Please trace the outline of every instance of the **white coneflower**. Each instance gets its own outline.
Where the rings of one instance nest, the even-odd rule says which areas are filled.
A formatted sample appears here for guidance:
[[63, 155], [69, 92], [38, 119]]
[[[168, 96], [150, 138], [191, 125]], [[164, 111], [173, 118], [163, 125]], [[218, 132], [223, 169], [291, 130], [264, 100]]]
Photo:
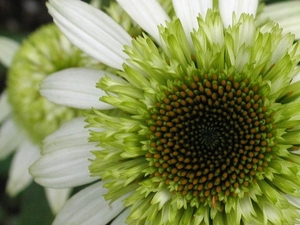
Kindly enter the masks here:
[[[89, 183], [91, 178], [80, 176], [81, 171], [70, 172], [76, 161], [83, 165], [89, 157], [89, 151], [94, 149], [90, 171], [93, 176], [103, 180], [90, 186], [71, 199], [58, 215], [54, 224], [106, 224], [120, 214], [113, 224], [119, 224], [125, 217], [127, 224], [157, 224], [161, 225], [188, 224], [226, 224], [230, 225], [251, 224], [295, 224], [299, 219], [300, 160], [299, 155], [299, 82], [291, 82], [299, 71], [297, 65], [300, 60], [300, 43], [294, 43], [294, 34], [284, 34], [276, 23], [270, 22], [258, 27], [255, 18], [258, 1], [223, 0], [218, 2], [189, 0], [185, 1], [172, 0], [176, 16], [171, 19], [158, 2], [154, 0], [140, 1], [122, 0], [117, 1], [146, 33], [133, 38], [105, 14], [80, 1], [70, 0], [50, 0], [48, 7], [57, 25], [74, 44], [93, 57], [117, 70], [110, 73], [101, 70], [71, 69], [57, 73], [45, 79], [40, 92], [54, 102], [60, 96], [60, 104], [70, 105], [70, 99], [65, 97], [66, 88], [71, 81], [65, 74], [78, 74], [79, 83], [92, 81], [91, 76], [100, 78], [97, 86], [102, 92], [100, 105], [96, 106], [93, 113], [89, 113], [86, 120], [90, 135], [90, 143], [83, 142], [88, 135], [88, 130], [83, 128], [82, 120], [72, 121], [46, 139], [44, 146], [44, 154], [30, 169], [38, 183], [52, 187], [65, 187], [64, 181], [67, 177], [72, 185]], [[114, 202], [109, 207], [101, 195]], [[80, 108], [81, 102], [72, 101], [72, 106]], [[70, 171], [68, 176], [60, 172], [60, 168]], [[72, 149], [78, 156], [70, 160]], [[98, 142], [98, 149], [91, 147]], [[82, 94], [82, 99], [91, 100]], [[119, 205], [122, 199], [125, 206]], [[89, 88], [81, 91], [88, 93]], [[77, 139], [80, 146], [73, 141]]]

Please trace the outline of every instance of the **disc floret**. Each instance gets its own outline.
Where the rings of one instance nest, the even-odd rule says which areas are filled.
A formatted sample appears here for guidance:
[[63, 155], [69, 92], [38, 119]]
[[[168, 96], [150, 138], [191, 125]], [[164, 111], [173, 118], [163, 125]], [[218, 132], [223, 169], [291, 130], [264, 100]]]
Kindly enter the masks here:
[[216, 207], [218, 201], [226, 201], [228, 196], [236, 196], [248, 191], [251, 185], [256, 183], [257, 179], [263, 179], [264, 169], [272, 159], [271, 148], [274, 144], [273, 137], [272, 113], [265, 107], [264, 97], [260, 93], [264, 85], [249, 81], [240, 74], [231, 75], [219, 73], [193, 75], [189, 77], [184, 77], [183, 81], [174, 82], [170, 90], [165, 90], [165, 96], [151, 111], [152, 119], [148, 121], [150, 128], [150, 153], [146, 155], [154, 171], [152, 175], [158, 177], [173, 191], [198, 204], [206, 201], [211, 207]]

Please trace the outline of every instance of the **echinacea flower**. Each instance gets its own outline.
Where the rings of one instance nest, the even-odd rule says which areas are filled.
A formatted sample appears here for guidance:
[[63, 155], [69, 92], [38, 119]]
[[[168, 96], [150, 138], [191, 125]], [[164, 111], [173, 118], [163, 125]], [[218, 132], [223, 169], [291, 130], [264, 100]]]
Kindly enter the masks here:
[[[141, 1], [119, 0], [121, 6], [144, 31], [142, 35], [133, 38], [104, 13], [76, 0], [50, 0], [48, 4], [49, 11], [57, 25], [72, 42], [88, 54], [116, 70], [107, 71], [80, 69], [82, 82], [88, 82], [90, 76], [99, 76], [97, 86], [102, 92], [100, 104], [87, 117], [87, 130], [81, 119], [71, 121], [45, 139], [43, 155], [30, 169], [37, 182], [43, 185], [56, 188], [66, 187], [65, 178], [70, 185], [88, 184], [94, 178], [101, 179], [83, 190], [69, 200], [55, 219], [54, 224], [106, 224], [112, 220], [112, 224], [134, 224], [172, 225], [181, 224], [201, 225], [218, 224], [238, 225], [243, 224], [296, 224], [300, 219], [300, 187], [299, 128], [300, 84], [295, 78], [299, 71], [300, 47], [293, 34], [283, 32], [278, 24], [270, 21], [260, 26], [256, 18], [258, 1], [223, 0], [218, 1], [172, 0], [175, 16], [171, 19], [158, 2], [154, 0]], [[66, 74], [78, 73], [78, 69], [69, 69], [47, 77], [42, 84], [41, 93], [52, 101], [62, 104], [71, 104], [63, 94], [71, 79], [60, 78]], [[83, 163], [81, 156], [92, 158], [91, 149], [94, 156], [89, 167], [93, 178], [83, 177], [81, 171], [71, 171], [76, 162]], [[62, 166], [69, 168], [69, 176], [59, 171]], [[83, 142], [88, 136], [90, 131], [90, 143]], [[80, 156], [70, 158], [72, 151]], [[81, 106], [73, 100], [72, 107]], [[59, 84], [56, 92], [51, 90]]]
[[[4, 159], [13, 152], [15, 152], [9, 172], [8, 181], [6, 187], [7, 193], [12, 197], [16, 196], [30, 184], [33, 179], [29, 173], [28, 168], [40, 155], [40, 148], [43, 138], [57, 129], [62, 123], [74, 117], [84, 115], [82, 110], [74, 109], [64, 106], [60, 106], [50, 102], [39, 94], [39, 87], [42, 79], [56, 71], [71, 67], [89, 67], [100, 68], [97, 61], [89, 57], [76, 47], [70, 43], [54, 24], [50, 24], [42, 27], [31, 34], [25, 39], [21, 45], [5, 37], [1, 37], [0, 42], [1, 54], [1, 62], [8, 67], [8, 75], [7, 88], [1, 96], [0, 107], [0, 120], [1, 124], [0, 133], [0, 159]], [[46, 194], [53, 212], [56, 213], [61, 207], [70, 194], [70, 189], [63, 189], [57, 190], [46, 188]], [[77, 84], [76, 92], [80, 91]]]

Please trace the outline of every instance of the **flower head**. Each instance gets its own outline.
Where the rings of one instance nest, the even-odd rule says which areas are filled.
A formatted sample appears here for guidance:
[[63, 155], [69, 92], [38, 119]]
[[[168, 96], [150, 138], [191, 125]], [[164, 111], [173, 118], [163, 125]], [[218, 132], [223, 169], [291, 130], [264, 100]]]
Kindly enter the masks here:
[[[114, 200], [127, 193], [132, 195], [124, 201], [126, 206], [131, 206], [131, 213], [128, 218], [128, 224], [178, 224], [178, 220], [185, 224], [218, 224], [225, 220], [227, 224], [259, 222], [263, 219], [265, 223], [293, 223], [298, 216], [296, 207], [289, 203], [284, 195], [299, 196], [299, 157], [292, 152], [298, 148], [298, 137], [297, 118], [299, 102], [294, 100], [299, 94], [292, 88], [300, 84], [289, 84], [296, 72], [295, 67], [299, 61], [299, 44], [293, 45], [293, 35], [282, 36], [281, 31], [276, 25], [271, 23], [261, 28], [256, 28], [253, 16], [242, 15], [232, 27], [223, 28], [221, 17], [218, 12], [208, 11], [205, 18], [198, 18], [199, 28], [191, 33], [192, 45], [191, 49], [180, 20], [176, 19], [159, 28], [165, 50], [161, 53], [147, 36], [139, 37], [132, 42], [132, 47], [126, 47], [125, 51], [129, 56], [130, 65], [123, 64], [124, 72], [119, 73], [121, 81], [108, 76], [100, 80], [98, 86], [109, 94], [101, 99], [122, 111], [122, 115], [114, 116], [99, 112], [95, 115], [90, 115], [88, 121], [91, 127], [102, 127], [104, 131], [92, 133], [91, 141], [98, 141], [104, 150], [94, 153], [96, 157], [90, 167], [91, 173], [102, 177], [108, 190], [105, 198]], [[286, 51], [279, 52], [283, 44]]]
[[[42, 27], [31, 34], [25, 39], [20, 46], [16, 43], [6, 38], [1, 38], [0, 43], [2, 49], [6, 50], [11, 54], [6, 54], [6, 51], [2, 52], [1, 57], [2, 61], [8, 68], [7, 88], [1, 96], [0, 123], [1, 121], [0, 138], [0, 159], [4, 159], [14, 151], [16, 151], [10, 168], [8, 181], [6, 188], [9, 195], [14, 197], [27, 187], [32, 182], [32, 178], [28, 171], [28, 167], [40, 156], [40, 147], [45, 136], [56, 130], [62, 123], [75, 117], [83, 114], [83, 110], [76, 109], [65, 106], [60, 106], [49, 101], [40, 95], [39, 88], [42, 80], [48, 75], [60, 70], [70, 67], [88, 67], [101, 68], [97, 61], [89, 57], [76, 47], [70, 43], [54, 24], [50, 24]], [[70, 189], [60, 190], [46, 189], [48, 198], [53, 211], [57, 212], [70, 193]], [[80, 86], [76, 85], [77, 93]], [[68, 92], [73, 92], [71, 87]]]
[[[147, 32], [132, 39], [123, 30], [101, 13], [80, 2], [68, 0], [63, 3], [52, 0], [48, 6], [58, 25], [72, 41], [85, 51], [119, 71], [108, 73], [99, 72], [98, 88], [105, 92], [100, 100], [113, 107], [115, 111], [96, 110], [88, 115], [87, 120], [91, 134], [90, 141], [98, 143], [102, 150], [93, 150], [94, 158], [90, 166], [91, 175], [101, 178], [107, 191], [105, 199], [113, 201], [125, 198], [124, 204], [130, 211], [126, 221], [129, 224], [233, 224], [294, 224], [299, 218], [300, 159], [298, 154], [299, 120], [299, 82], [292, 82], [299, 70], [300, 47], [292, 34], [284, 34], [277, 24], [270, 22], [257, 27], [255, 15], [258, 1], [220, 1], [216, 6], [210, 1], [172, 1], [176, 17], [170, 19], [168, 15], [156, 1], [139, 1], [119, 0], [126, 12]], [[71, 16], [76, 9], [80, 16], [85, 9], [102, 19], [90, 25], [89, 29], [79, 23], [73, 28], [69, 26]], [[78, 28], [82, 30], [77, 33], [95, 40], [95, 33], [88, 30], [96, 30], [104, 39], [113, 38], [108, 44], [99, 39], [95, 50], [85, 46], [74, 34]], [[41, 168], [34, 165], [32, 169], [34, 175]], [[119, 49], [120, 45], [124, 46], [124, 53]], [[96, 19], [92, 17], [85, 20], [90, 21]]]

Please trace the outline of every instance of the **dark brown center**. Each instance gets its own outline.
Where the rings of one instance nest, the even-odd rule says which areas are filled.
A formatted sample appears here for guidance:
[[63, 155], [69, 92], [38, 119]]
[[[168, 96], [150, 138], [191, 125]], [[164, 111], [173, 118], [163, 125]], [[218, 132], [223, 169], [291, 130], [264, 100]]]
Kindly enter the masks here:
[[237, 76], [213, 75], [195, 76], [191, 78], [186, 77], [184, 81], [176, 81], [170, 90], [165, 92], [165, 96], [152, 111], [152, 118], [148, 121], [150, 133], [149, 138], [151, 140], [150, 151], [146, 156], [154, 170], [152, 177], [159, 177], [173, 191], [192, 198], [199, 198], [202, 203], [210, 196], [210, 201], [217, 196], [225, 198], [230, 195], [235, 197], [237, 188], [244, 191], [259, 178], [261, 173], [271, 159], [272, 133], [272, 119], [271, 114], [264, 105], [264, 98], [260, 93], [258, 86], [250, 83], [248, 79], [242, 79]]

